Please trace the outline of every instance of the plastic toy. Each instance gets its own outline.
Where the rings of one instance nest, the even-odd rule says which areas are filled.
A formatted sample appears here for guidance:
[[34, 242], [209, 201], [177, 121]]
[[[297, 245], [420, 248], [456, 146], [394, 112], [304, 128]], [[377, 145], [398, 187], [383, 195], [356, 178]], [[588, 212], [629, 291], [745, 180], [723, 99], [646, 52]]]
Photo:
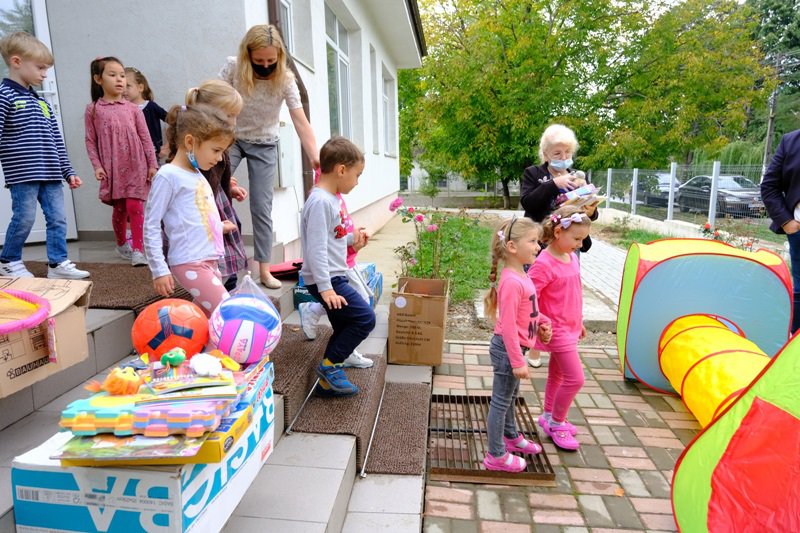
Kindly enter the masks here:
[[140, 434], [150, 437], [162, 437], [175, 434], [184, 434], [190, 437], [198, 437], [207, 432], [215, 430], [219, 424], [221, 417], [226, 415], [232, 405], [232, 401], [209, 400], [185, 402], [167, 402], [140, 404], [138, 402], [150, 399], [151, 395], [114, 396], [101, 392], [87, 399], [78, 400], [70, 403], [62, 413], [59, 426], [64, 430], [71, 430], [76, 436], [91, 436], [102, 433], [113, 433], [118, 436], [126, 436]]
[[132, 339], [134, 347], [140, 354], [149, 353], [152, 359], [157, 359], [174, 348], [182, 348], [189, 358], [203, 349], [208, 340], [208, 321], [199, 307], [188, 301], [177, 299], [166, 299], [154, 303], [146, 307], [135, 320], [132, 330]]
[[49, 301], [29, 292], [12, 289], [1, 289], [0, 294], [0, 336], [23, 330], [34, 328], [48, 318], [50, 311], [50, 305]]
[[634, 378], [659, 391], [679, 394], [704, 428], [686, 448], [676, 464], [672, 485], [673, 512], [680, 531], [800, 531], [800, 502], [796, 472], [800, 471], [800, 395], [800, 334], [785, 345], [791, 320], [792, 286], [788, 269], [780, 257], [768, 251], [746, 252], [716, 241], [693, 239], [670, 239], [631, 247], [626, 260], [620, 296], [617, 331], [621, 367], [626, 377]]
[[186, 361], [187, 357], [186, 353], [184, 349], [177, 347], [179, 348], [174, 348], [164, 353], [161, 357], [160, 362], [168, 369], [172, 367], [176, 367], [180, 365]]
[[209, 336], [210, 346], [218, 349], [239, 363], [252, 363], [267, 357], [276, 346], [281, 336], [281, 321], [279, 313], [268, 299], [262, 299], [246, 294], [233, 296], [222, 302], [212, 313], [209, 323]]
[[96, 381], [89, 383], [85, 388], [90, 391], [95, 392], [106, 391], [108, 394], [116, 396], [121, 395], [133, 395], [138, 393], [140, 387], [145, 381], [139, 376], [133, 368], [129, 367], [121, 368], [118, 367], [113, 369], [105, 379], [102, 384]]

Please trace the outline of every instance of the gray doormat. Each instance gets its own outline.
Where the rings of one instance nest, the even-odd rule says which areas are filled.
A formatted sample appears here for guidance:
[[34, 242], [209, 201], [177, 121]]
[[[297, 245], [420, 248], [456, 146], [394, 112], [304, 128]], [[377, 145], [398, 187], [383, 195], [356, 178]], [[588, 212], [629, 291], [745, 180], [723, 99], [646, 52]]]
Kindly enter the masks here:
[[[428, 464], [429, 478], [433, 480], [525, 486], [536, 485], [555, 486], [555, 473], [545, 452], [535, 455], [524, 455], [528, 465], [526, 470], [520, 473], [510, 473], [485, 470], [483, 460], [488, 450], [487, 432], [487, 418], [490, 400], [490, 396], [433, 395], [431, 401]], [[518, 428], [527, 438], [541, 444], [534, 420], [523, 397], [518, 397], [516, 403], [516, 420]]]

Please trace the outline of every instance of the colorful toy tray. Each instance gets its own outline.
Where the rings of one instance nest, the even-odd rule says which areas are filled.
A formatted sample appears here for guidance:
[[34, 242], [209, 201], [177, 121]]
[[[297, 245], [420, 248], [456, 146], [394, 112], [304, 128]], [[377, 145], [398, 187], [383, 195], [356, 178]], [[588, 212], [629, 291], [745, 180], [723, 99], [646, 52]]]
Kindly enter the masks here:
[[208, 400], [185, 402], [153, 403], [141, 404], [138, 403], [152, 399], [151, 395], [112, 396], [104, 392], [100, 392], [87, 399], [83, 399], [71, 402], [62, 413], [60, 424], [61, 430], [69, 430], [77, 436], [91, 436], [103, 433], [112, 433], [117, 436], [127, 436], [138, 434], [150, 437], [165, 437], [170, 435], [183, 434], [189, 437], [198, 437], [217, 428], [222, 417], [227, 415], [231, 408], [233, 401]]

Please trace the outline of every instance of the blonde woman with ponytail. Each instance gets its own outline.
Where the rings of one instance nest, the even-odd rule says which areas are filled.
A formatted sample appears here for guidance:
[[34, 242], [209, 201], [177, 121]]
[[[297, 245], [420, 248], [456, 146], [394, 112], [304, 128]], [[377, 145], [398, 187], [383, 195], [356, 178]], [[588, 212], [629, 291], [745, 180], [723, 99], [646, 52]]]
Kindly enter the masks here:
[[[524, 271], [524, 265], [533, 264], [540, 249], [541, 227], [527, 218], [513, 218], [502, 223], [492, 236], [492, 268], [489, 277], [492, 285], [485, 301], [485, 312], [488, 319], [495, 322], [494, 334], [491, 340], [489, 352], [494, 372], [492, 394], [487, 423], [489, 449], [483, 463], [488, 470], [520, 472], [526, 469], [526, 459], [510, 452], [534, 455], [541, 452], [541, 445], [529, 440], [517, 430], [514, 413], [514, 407], [521, 379], [529, 379], [529, 371], [523, 353], [533, 346], [538, 336], [543, 342], [549, 342], [551, 334], [550, 319], [539, 313], [534, 284]], [[498, 266], [502, 261], [503, 267], [498, 279]]]
[[273, 227], [272, 214], [273, 188], [278, 166], [277, 147], [281, 104], [285, 101], [294, 126], [306, 155], [311, 161], [314, 168], [319, 168], [319, 153], [313, 130], [303, 110], [298, 87], [293, 74], [287, 67], [287, 51], [279, 32], [274, 25], [257, 25], [250, 28], [240, 43], [238, 56], [228, 58], [218, 77], [229, 83], [241, 94], [244, 104], [241, 117], [236, 124], [236, 141], [230, 151], [231, 166], [234, 171], [242, 160], [246, 158], [250, 183], [250, 208], [252, 217], [255, 257], [260, 266], [260, 277], [262, 284], [274, 290], [282, 285], [270, 272]]

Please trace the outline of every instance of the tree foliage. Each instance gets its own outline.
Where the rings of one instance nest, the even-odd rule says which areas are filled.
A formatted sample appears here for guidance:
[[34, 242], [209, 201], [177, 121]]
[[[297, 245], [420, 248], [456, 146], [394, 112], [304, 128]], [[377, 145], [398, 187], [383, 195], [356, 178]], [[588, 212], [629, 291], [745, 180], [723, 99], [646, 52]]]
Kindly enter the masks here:
[[581, 144], [578, 166], [584, 168], [691, 160], [693, 148], [717, 149], [744, 135], [753, 106], [764, 101], [773, 84], [771, 70], [762, 63], [764, 55], [755, 39], [756, 19], [751, 8], [733, 0], [686, 0], [680, 3], [639, 0], [420, 0], [429, 52], [421, 69], [402, 74], [401, 81], [401, 155], [461, 173], [469, 181], [508, 183], [520, 177], [525, 166], [538, 162], [538, 141], [545, 126], [557, 121], [574, 128]]

